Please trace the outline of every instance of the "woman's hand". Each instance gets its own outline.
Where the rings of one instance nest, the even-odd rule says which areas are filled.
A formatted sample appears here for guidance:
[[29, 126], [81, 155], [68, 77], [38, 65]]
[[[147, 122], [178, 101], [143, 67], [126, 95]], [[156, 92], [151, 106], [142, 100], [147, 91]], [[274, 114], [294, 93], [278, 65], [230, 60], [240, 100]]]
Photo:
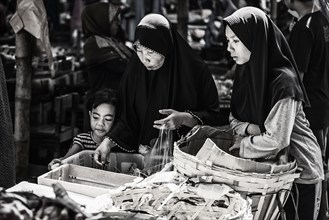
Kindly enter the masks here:
[[104, 139], [101, 143], [97, 148], [94, 153], [94, 160], [97, 164], [101, 165], [108, 164], [110, 162], [110, 158], [111, 146], [112, 142], [107, 138], [104, 138]]
[[[244, 137], [239, 135], [235, 135], [234, 138], [234, 142], [233, 146], [229, 148], [229, 151], [233, 153], [235, 155], [239, 155], [239, 153], [241, 141]], [[237, 150], [237, 154], [236, 152]]]
[[153, 127], [158, 129], [165, 128], [170, 130], [174, 130], [179, 128], [184, 122], [184, 118], [188, 115], [185, 115], [189, 113], [184, 112], [180, 112], [170, 109], [162, 109], [164, 110], [159, 110], [160, 113], [168, 116], [164, 118], [163, 119], [154, 121], [154, 123]]
[[260, 135], [261, 133], [259, 126], [255, 124], [250, 124], [252, 123], [248, 124], [246, 132], [248, 135]]

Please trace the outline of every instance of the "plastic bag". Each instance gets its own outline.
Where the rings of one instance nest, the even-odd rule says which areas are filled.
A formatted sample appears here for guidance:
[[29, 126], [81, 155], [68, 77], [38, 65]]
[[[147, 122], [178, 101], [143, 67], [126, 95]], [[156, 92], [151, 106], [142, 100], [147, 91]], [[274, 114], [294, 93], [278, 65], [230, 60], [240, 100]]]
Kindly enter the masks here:
[[159, 136], [156, 140], [155, 143], [150, 151], [150, 153], [146, 156], [145, 160], [145, 164], [143, 172], [144, 173], [149, 176], [150, 175], [157, 172], [161, 171], [164, 167], [165, 165], [171, 161], [173, 154], [173, 137], [172, 130], [167, 129], [163, 127], [159, 131]]

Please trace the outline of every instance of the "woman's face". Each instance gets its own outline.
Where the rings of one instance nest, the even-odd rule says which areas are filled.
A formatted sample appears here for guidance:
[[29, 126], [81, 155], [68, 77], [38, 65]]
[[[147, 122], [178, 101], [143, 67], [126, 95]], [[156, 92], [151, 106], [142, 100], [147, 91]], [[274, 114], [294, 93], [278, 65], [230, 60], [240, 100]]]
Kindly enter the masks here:
[[227, 49], [234, 61], [239, 65], [241, 65], [247, 63], [250, 59], [251, 53], [238, 37], [237, 37], [229, 26], [227, 26], [225, 32], [226, 37], [228, 42], [228, 46]]
[[150, 49], [145, 47], [138, 43], [134, 45], [134, 47], [138, 56], [138, 57], [145, 67], [149, 70], [156, 70], [162, 67], [163, 64], [165, 60], [165, 57], [162, 55]]

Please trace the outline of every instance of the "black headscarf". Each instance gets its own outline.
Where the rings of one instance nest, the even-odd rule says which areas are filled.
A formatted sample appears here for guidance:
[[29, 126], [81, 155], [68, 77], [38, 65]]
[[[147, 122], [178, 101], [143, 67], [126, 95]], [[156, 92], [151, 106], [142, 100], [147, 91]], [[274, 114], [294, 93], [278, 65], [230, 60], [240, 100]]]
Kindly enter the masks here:
[[157, 14], [150, 14], [145, 16], [137, 27], [135, 33], [135, 42], [139, 41], [143, 46], [151, 49], [165, 56], [165, 61], [163, 65], [160, 69], [153, 71], [148, 71], [141, 62], [136, 54], [133, 54], [128, 64], [119, 92], [119, 120], [114, 126], [109, 136], [121, 146], [129, 150], [137, 150], [139, 144], [145, 144], [149, 145], [151, 140], [157, 137], [159, 133], [158, 129], [153, 128], [153, 121], [166, 117], [159, 114], [158, 110], [170, 108], [179, 111], [183, 111], [190, 110], [202, 120], [206, 124], [214, 125], [218, 122], [219, 112], [219, 103], [217, 90], [212, 77], [207, 66], [201, 58], [197, 56], [193, 50], [171, 25], [167, 19], [161, 15]]
[[291, 51], [285, 38], [279, 29], [263, 11], [254, 7], [244, 7], [224, 19], [226, 25], [230, 27], [235, 34], [251, 52], [250, 61], [242, 65], [237, 65], [231, 102], [231, 111], [234, 117], [243, 122], [250, 122], [259, 125], [262, 131], [265, 132], [264, 122], [271, 109], [279, 100], [290, 97], [298, 101], [303, 101], [308, 105], [308, 100], [303, 86]]
[[131, 54], [131, 53], [123, 43], [116, 38], [118, 36], [111, 36], [111, 26], [120, 13], [120, 7], [114, 4], [102, 2], [86, 5], [82, 12], [81, 18], [82, 22], [82, 28], [84, 35], [88, 37], [84, 45], [84, 54], [87, 66], [95, 66], [110, 60], [120, 58], [118, 59], [128, 60]]

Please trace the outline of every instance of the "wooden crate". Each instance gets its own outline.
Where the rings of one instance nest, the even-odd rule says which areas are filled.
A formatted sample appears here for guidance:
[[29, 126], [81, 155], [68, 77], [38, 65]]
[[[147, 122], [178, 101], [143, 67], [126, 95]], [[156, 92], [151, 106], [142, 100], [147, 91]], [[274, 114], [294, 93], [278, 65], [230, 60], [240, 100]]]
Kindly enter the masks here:
[[131, 174], [132, 172], [132, 168], [136, 169], [137, 168], [141, 170], [144, 168], [144, 158], [141, 154], [133, 153], [111, 152], [110, 157], [110, 162], [109, 164], [105, 164], [101, 166], [97, 164], [96, 163], [93, 158], [94, 152], [93, 150], [84, 150], [67, 158], [62, 161], [63, 164], [72, 164], [98, 169], [115, 172], [127, 174]]

